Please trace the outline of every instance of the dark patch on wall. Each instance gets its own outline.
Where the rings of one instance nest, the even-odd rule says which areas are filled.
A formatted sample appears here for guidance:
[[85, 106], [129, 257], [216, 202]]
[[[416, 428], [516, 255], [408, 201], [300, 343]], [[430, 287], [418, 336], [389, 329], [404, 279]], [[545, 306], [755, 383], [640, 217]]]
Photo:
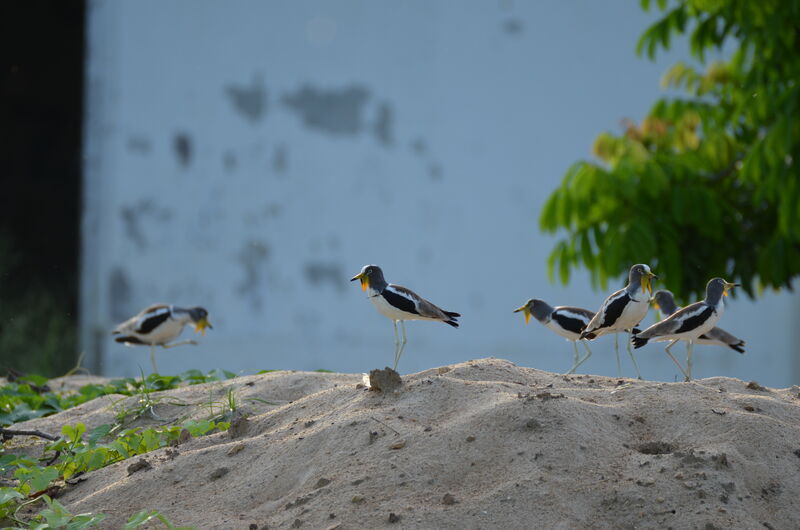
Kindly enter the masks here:
[[109, 281], [109, 305], [111, 309], [111, 316], [115, 321], [120, 322], [133, 316], [129, 307], [131, 298], [131, 287], [130, 282], [124, 270], [119, 267], [114, 267], [111, 273]]
[[363, 108], [370, 96], [370, 92], [365, 87], [356, 85], [337, 90], [329, 90], [318, 88], [309, 84], [305, 84], [297, 91], [283, 95], [282, 103], [299, 115], [306, 127], [333, 135], [357, 135], [363, 130]]
[[180, 165], [185, 169], [190, 165], [193, 153], [193, 149], [191, 136], [187, 133], [183, 132], [179, 132], [174, 135], [173, 140], [173, 148], [176, 157]]
[[430, 163], [428, 171], [430, 179], [437, 181], [442, 180], [443, 176], [443, 170], [442, 166], [438, 163]]
[[243, 86], [230, 84], [225, 87], [225, 92], [237, 112], [244, 118], [253, 123], [258, 123], [266, 113], [268, 108], [268, 93], [264, 85], [261, 74], [256, 74], [250, 86]]
[[237, 287], [237, 292], [241, 295], [249, 298], [252, 309], [257, 312], [261, 310], [263, 305], [260, 292], [261, 282], [261, 273], [264, 263], [269, 259], [270, 253], [269, 245], [265, 242], [260, 240], [251, 240], [245, 244], [244, 248], [238, 254], [237, 259], [243, 268], [244, 276], [243, 280]]
[[144, 230], [141, 225], [141, 221], [144, 216], [153, 216], [156, 221], [163, 223], [168, 221], [171, 217], [171, 212], [167, 209], [163, 209], [157, 208], [151, 199], [143, 199], [134, 205], [121, 207], [120, 213], [123, 220], [126, 236], [136, 245], [138, 250], [142, 251], [146, 249], [148, 245], [148, 241]]
[[376, 120], [374, 126], [374, 134], [377, 140], [387, 147], [393, 143], [393, 135], [392, 131], [393, 123], [393, 110], [391, 104], [387, 102], [382, 102], [378, 107]]
[[285, 144], [281, 144], [274, 150], [272, 158], [272, 165], [273, 169], [276, 173], [283, 174], [287, 171], [288, 167], [288, 150]]
[[236, 169], [238, 165], [238, 162], [235, 154], [231, 151], [227, 151], [223, 157], [223, 165], [226, 171], [230, 172]]
[[132, 136], [128, 138], [127, 146], [129, 151], [137, 154], [144, 155], [149, 153], [151, 149], [151, 144], [150, 140], [146, 137], [142, 136]]
[[524, 24], [522, 20], [517, 18], [512, 18], [505, 21], [502, 25], [503, 30], [507, 33], [512, 35], [516, 35], [520, 34], [524, 32]]
[[423, 138], [419, 137], [411, 141], [410, 145], [412, 152], [418, 156], [423, 156], [427, 153], [428, 147], [426, 142]]
[[343, 270], [341, 264], [317, 262], [305, 263], [304, 271], [305, 276], [312, 285], [331, 284], [340, 291], [344, 291], [346, 287], [346, 275]]

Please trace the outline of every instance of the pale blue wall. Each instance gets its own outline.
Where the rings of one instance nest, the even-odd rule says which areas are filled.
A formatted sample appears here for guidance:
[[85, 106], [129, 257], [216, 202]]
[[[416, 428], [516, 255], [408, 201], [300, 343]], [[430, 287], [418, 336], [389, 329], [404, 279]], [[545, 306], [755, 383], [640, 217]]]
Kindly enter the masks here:
[[[364, 371], [390, 363], [393, 346], [392, 326], [348, 279], [366, 263], [383, 265], [388, 280], [410, 287], [445, 308], [463, 313], [461, 329], [426, 322], [408, 323], [409, 341], [400, 369], [405, 372], [492, 355], [546, 370], [563, 371], [570, 365], [571, 345], [535, 323], [526, 327], [511, 311], [530, 297], [596, 309], [606, 293], [591, 291], [586, 274], [579, 274], [568, 288], [547, 283], [546, 257], [555, 240], [539, 234], [537, 220], [542, 203], [572, 162], [589, 154], [591, 141], [602, 130], [618, 131], [621, 118], [640, 119], [659, 93], [658, 80], [668, 64], [687, 55], [684, 46], [655, 64], [634, 55], [636, 39], [653, 17], [639, 11], [637, 2], [385, 1], [91, 1], [89, 5], [89, 69], [82, 339], [91, 363], [114, 375], [138, 374], [138, 364], [148, 369], [147, 351], [113, 344], [106, 333], [115, 322], [156, 301], [207, 306], [215, 327], [198, 346], [158, 352], [162, 372], [221, 367], [235, 371], [280, 368]], [[697, 348], [696, 376], [729, 375], [780, 386], [798, 382], [794, 360], [800, 302], [797, 297], [768, 294], [757, 304], [735, 299], [722, 324], [749, 341], [746, 357], [711, 347]], [[644, 376], [672, 381], [677, 372], [658, 346], [648, 346], [638, 354]], [[594, 343], [595, 356], [584, 366], [588, 372], [615, 375], [612, 338]]]

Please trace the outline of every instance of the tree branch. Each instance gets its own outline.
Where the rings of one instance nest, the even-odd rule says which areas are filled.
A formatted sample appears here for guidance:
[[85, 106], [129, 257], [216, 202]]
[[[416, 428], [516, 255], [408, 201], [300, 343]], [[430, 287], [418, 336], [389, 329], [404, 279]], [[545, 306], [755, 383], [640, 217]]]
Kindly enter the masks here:
[[4, 439], [4, 440], [12, 438], [14, 436], [35, 436], [52, 441], [60, 440], [58, 436], [54, 436], [37, 430], [15, 430], [3, 428], [0, 427], [0, 438]]

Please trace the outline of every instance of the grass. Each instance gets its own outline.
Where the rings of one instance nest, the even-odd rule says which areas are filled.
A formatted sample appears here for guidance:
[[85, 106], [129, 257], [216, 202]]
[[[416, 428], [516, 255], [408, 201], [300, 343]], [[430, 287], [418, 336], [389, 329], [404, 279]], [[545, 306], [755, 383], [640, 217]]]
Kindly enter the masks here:
[[[71, 514], [52, 496], [60, 490], [68, 479], [166, 446], [186, 436], [197, 437], [228, 429], [231, 424], [227, 420], [238, 407], [236, 394], [230, 387], [221, 399], [214, 399], [213, 391], [204, 407], [209, 410], [208, 418], [197, 420], [182, 419], [169, 424], [151, 428], [128, 428], [132, 421], [146, 414], [156, 415], [153, 408], [164, 399], [152, 393], [179, 387], [230, 379], [236, 376], [232, 372], [214, 370], [205, 374], [197, 370], [190, 370], [176, 376], [153, 374], [136, 378], [119, 378], [106, 383], [85, 385], [75, 392], [62, 394], [50, 391], [45, 377], [26, 376], [0, 387], [0, 427], [6, 427], [19, 422], [56, 413], [104, 395], [114, 394], [138, 397], [134, 407], [120, 407], [116, 414], [114, 423], [101, 425], [88, 432], [85, 424], [63, 425], [59, 438], [46, 445], [41, 458], [28, 458], [6, 453], [4, 447], [0, 447], [0, 476], [14, 477], [14, 487], [0, 487], [0, 527], [29, 529], [66, 528], [75, 530], [94, 527], [105, 518], [104, 514]], [[177, 528], [159, 511], [145, 510], [132, 515], [125, 527], [133, 529], [157, 520], [168, 528]], [[24, 518], [19, 515], [21, 508], [43, 502], [43, 508], [35, 516]]]

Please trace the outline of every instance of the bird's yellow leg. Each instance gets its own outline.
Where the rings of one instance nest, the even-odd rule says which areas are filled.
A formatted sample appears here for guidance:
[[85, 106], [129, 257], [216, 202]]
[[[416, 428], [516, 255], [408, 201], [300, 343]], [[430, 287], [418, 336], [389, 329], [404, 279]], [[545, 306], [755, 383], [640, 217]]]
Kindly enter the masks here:
[[151, 344], [150, 353], [150, 357], [153, 370], [153, 373], [158, 373], [155, 357], [155, 346]]
[[693, 362], [692, 357], [693, 345], [693, 341], [689, 340], [687, 346], [687, 370], [685, 374], [685, 381], [691, 381], [692, 377], [692, 372]]
[[[591, 350], [589, 349], [587, 341], [582, 341], [587, 351], [586, 355], [580, 360], [576, 357], [576, 361], [572, 368], [564, 375], [568, 375], [574, 373], [576, 369], [586, 361], [592, 354]], [[577, 352], [577, 346], [576, 348], [576, 354]]]
[[395, 362], [394, 370], [396, 371], [399, 360], [402, 355], [404, 349], [407, 342], [406, 329], [405, 331], [404, 321], [400, 320], [400, 324], [402, 332], [402, 341], [400, 342], [398, 351], [396, 355]]
[[642, 379], [635, 357], [631, 348], [632, 330], [629, 333], [627, 344], [627, 351], [631, 359], [635, 369], [638, 379], [640, 380]]
[[615, 349], [617, 368], [617, 377], [622, 377], [621, 366], [619, 355], [618, 346], [618, 334], [616, 333], [614, 334], [615, 338]]
[[686, 377], [688, 377], [686, 372], [679, 362], [677, 360], [671, 353], [670, 350], [672, 346], [678, 342], [678, 339], [673, 339], [670, 343], [665, 349], [665, 351], [684, 375]]
[[394, 367], [395, 371], [399, 360], [398, 354], [400, 347], [400, 340], [397, 327], [397, 321], [393, 320], [394, 331], [395, 339], [394, 362]]

